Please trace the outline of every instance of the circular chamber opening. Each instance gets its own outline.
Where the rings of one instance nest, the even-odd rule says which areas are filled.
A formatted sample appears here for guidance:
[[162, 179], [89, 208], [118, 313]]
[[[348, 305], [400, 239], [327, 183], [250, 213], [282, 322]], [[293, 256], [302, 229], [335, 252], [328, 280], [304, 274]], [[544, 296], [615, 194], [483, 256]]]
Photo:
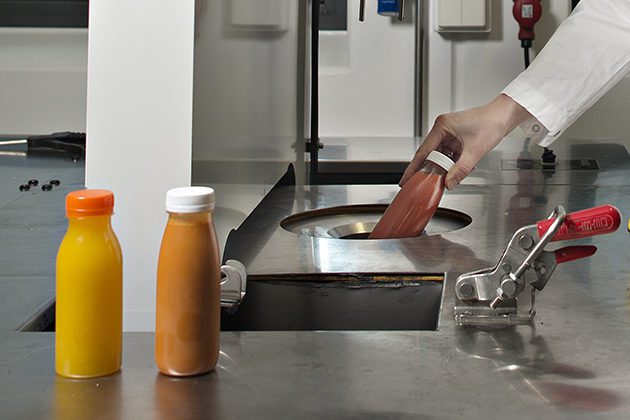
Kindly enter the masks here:
[[[369, 235], [388, 206], [384, 204], [374, 204], [372, 205], [354, 205], [331, 207], [298, 213], [285, 218], [281, 223], [281, 227], [291, 233], [315, 237], [335, 239], [368, 239]], [[471, 217], [464, 213], [454, 210], [440, 207], [427, 226], [423, 234], [430, 235], [439, 234], [454, 231], [467, 226], [472, 222]]]
[[369, 239], [369, 236], [371, 232], [366, 232], [364, 233], [360, 233], [350, 234], [342, 236], [341, 236], [337, 239]]

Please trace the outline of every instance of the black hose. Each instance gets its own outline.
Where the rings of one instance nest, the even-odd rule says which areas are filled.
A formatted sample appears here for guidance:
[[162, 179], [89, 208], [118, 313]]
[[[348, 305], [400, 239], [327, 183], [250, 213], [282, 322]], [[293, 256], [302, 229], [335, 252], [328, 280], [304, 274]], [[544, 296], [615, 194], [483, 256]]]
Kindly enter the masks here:
[[523, 47], [524, 51], [524, 54], [525, 68], [528, 68], [530, 64], [530, 54], [529, 52], [530, 48], [528, 47]]

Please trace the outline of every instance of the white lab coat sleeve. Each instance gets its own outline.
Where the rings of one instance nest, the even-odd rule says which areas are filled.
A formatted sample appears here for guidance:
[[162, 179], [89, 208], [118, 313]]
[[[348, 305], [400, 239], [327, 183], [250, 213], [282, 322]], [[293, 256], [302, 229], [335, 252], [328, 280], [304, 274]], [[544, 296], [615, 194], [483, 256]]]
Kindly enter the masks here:
[[523, 72], [502, 91], [529, 111], [534, 116], [520, 125], [533, 140], [543, 146], [547, 146], [557, 139], [562, 133], [568, 127], [617, 83], [630, 71], [630, 0], [582, 0], [573, 12], [559, 27], [556, 32], [528, 68]]

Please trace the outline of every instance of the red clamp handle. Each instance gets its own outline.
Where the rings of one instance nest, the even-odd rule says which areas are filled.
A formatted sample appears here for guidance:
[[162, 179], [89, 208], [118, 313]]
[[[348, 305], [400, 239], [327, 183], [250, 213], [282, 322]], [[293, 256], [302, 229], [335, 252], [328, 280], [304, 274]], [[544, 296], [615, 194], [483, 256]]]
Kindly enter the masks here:
[[[568, 214], [564, 222], [560, 227], [558, 231], [551, 241], [569, 240], [582, 238], [609, 233], [616, 231], [620, 226], [622, 217], [620, 212], [615, 206], [609, 205], [604, 205], [593, 208], [579, 211]], [[548, 219], [537, 222], [537, 229], [540, 238], [546, 232], [555, 219]]]
[[554, 252], [556, 259], [556, 263], [558, 264], [575, 260], [588, 257], [594, 255], [597, 250], [596, 246], [590, 245], [579, 245], [577, 246], [569, 246], [559, 249]]

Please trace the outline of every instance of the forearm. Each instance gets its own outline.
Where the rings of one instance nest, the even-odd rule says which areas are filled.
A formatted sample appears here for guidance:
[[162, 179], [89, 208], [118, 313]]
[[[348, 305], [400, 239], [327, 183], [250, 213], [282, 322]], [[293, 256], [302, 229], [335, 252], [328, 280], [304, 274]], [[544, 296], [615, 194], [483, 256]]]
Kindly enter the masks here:
[[485, 106], [488, 107], [488, 115], [495, 119], [494, 124], [500, 132], [500, 136], [504, 137], [525, 121], [532, 116], [527, 109], [510, 97], [504, 94], [501, 94]]

